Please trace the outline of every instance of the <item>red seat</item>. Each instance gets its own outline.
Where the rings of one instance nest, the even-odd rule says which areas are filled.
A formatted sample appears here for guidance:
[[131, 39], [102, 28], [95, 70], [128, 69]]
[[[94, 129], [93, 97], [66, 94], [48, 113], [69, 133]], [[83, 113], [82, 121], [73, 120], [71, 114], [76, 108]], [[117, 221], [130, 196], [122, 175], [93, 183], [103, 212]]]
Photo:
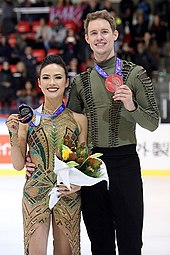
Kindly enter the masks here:
[[46, 55], [45, 50], [43, 49], [33, 49], [32, 53], [33, 51], [33, 56], [36, 57], [37, 61], [37, 62], [41, 62]]
[[52, 54], [56, 55], [54, 54], [59, 54], [60, 52], [61, 51], [56, 48], [52, 48], [48, 50], [47, 55], [54, 55]]
[[[2, 109], [2, 101], [0, 101], [0, 109]], [[1, 113], [0, 116], [1, 118]]]
[[54, 23], [53, 21], [48, 21], [48, 25], [51, 27]]
[[15, 47], [16, 41], [16, 35], [10, 35], [8, 39], [8, 41], [11, 47]]
[[31, 31], [30, 28], [30, 23], [27, 21], [19, 21], [17, 25], [17, 32], [20, 33], [29, 33]]
[[35, 40], [35, 33], [31, 33], [33, 32], [29, 33], [24, 36], [25, 40]]
[[16, 72], [16, 66], [17, 65], [13, 64], [11, 66], [10, 64], [10, 69], [12, 73]]
[[74, 21], [70, 20], [64, 20], [63, 23], [64, 23], [67, 30], [70, 29], [74, 30], [75, 32], [77, 28], [77, 27]]
[[40, 21], [33, 21], [32, 24], [32, 32], [35, 33], [37, 32], [37, 29], [40, 25]]
[[16, 106], [16, 101], [14, 100], [12, 100], [10, 106], [11, 109], [16, 111], [17, 105]]

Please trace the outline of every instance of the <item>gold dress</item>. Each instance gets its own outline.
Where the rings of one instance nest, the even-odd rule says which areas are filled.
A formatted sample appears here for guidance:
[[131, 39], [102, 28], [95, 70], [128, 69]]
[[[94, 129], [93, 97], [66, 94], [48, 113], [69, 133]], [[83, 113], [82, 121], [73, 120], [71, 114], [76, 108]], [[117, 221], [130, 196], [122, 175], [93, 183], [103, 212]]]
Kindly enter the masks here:
[[65, 134], [70, 133], [74, 139], [77, 139], [78, 133], [78, 127], [73, 117], [72, 113], [69, 109], [65, 109], [61, 114], [51, 119], [41, 117], [40, 124], [36, 127], [29, 126], [27, 140], [32, 161], [36, 164], [36, 171], [29, 177], [24, 186], [23, 195], [23, 201], [22, 205], [23, 209], [24, 239], [25, 255], [30, 255], [28, 250], [30, 238], [36, 229], [42, 224], [48, 222], [50, 215], [53, 214], [56, 224], [65, 234], [70, 244], [72, 255], [80, 255], [80, 209], [81, 203], [79, 191], [68, 196], [62, 197], [54, 207], [50, 210], [48, 205], [49, 199], [48, 195], [51, 190], [56, 184], [56, 174], [53, 172], [54, 168], [54, 158], [57, 146]]

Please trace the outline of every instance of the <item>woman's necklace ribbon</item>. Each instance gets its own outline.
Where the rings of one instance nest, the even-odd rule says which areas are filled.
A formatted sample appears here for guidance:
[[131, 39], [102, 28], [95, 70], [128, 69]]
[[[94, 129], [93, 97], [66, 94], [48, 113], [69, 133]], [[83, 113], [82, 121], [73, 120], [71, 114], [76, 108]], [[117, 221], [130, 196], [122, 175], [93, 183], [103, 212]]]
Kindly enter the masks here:
[[115, 92], [117, 88], [123, 84], [123, 74], [121, 72], [121, 60], [118, 58], [116, 58], [116, 73], [114, 74], [109, 75], [96, 63], [94, 63], [94, 67], [97, 72], [103, 77], [106, 78], [105, 85], [107, 89], [111, 92]]

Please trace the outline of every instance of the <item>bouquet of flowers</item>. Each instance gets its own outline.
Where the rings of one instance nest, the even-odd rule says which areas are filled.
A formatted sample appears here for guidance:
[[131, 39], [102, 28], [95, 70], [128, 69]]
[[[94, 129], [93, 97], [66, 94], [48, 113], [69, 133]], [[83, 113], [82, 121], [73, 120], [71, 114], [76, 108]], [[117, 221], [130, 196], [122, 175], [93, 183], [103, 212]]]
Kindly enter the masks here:
[[[85, 145], [85, 143], [80, 144], [68, 135], [66, 135], [63, 140], [58, 147], [55, 158], [55, 164], [54, 171], [57, 176], [57, 184], [65, 185], [70, 190], [70, 184], [73, 184], [81, 186], [90, 186], [96, 184], [101, 181], [106, 180], [109, 185], [109, 181], [106, 167], [103, 161], [100, 159], [101, 153], [97, 153], [93, 154], [91, 145]], [[49, 203], [49, 208], [51, 209], [57, 203], [60, 198], [60, 193], [57, 188], [58, 187], [54, 187], [49, 194], [50, 198]]]
[[70, 167], [75, 167], [85, 174], [92, 177], [99, 177], [101, 174], [100, 169], [102, 162], [99, 158], [103, 155], [102, 153], [98, 153], [92, 154], [92, 145], [85, 145], [85, 143], [81, 143], [81, 144], [77, 141], [75, 142], [71, 139], [69, 135], [64, 136], [64, 141], [59, 147], [59, 158], [64, 162]]

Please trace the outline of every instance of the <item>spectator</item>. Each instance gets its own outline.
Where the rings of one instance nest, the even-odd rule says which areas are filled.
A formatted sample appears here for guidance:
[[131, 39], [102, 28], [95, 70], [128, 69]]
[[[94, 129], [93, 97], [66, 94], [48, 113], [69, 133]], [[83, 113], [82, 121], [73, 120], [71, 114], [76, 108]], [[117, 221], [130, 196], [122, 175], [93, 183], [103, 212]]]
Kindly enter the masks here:
[[13, 84], [15, 97], [17, 100], [18, 92], [19, 91], [21, 91], [24, 87], [24, 85], [26, 81], [27, 73], [25, 65], [22, 61], [19, 61], [16, 65], [16, 70], [13, 74]]
[[52, 48], [63, 49], [64, 42], [66, 38], [67, 34], [67, 32], [66, 28], [64, 24], [58, 16], [56, 16], [53, 21], [53, 23], [51, 27], [52, 31], [52, 35], [51, 39], [49, 43], [51, 49]]
[[154, 57], [149, 49], [150, 48], [145, 48], [144, 43], [144, 41], [141, 41], [137, 43], [136, 48], [136, 52], [134, 53], [133, 60], [134, 63], [143, 67], [147, 72], [148, 76], [152, 77], [152, 72], [157, 69], [156, 62], [155, 58]]
[[159, 14], [155, 14], [153, 17], [153, 19], [150, 30], [153, 38], [156, 40], [160, 49], [161, 51], [161, 49], [166, 41], [167, 41], [168, 25], [162, 20], [161, 19]]
[[2, 113], [5, 114], [9, 113], [9, 109], [11, 104], [11, 100], [15, 99], [14, 98], [14, 90], [12, 86], [12, 73], [10, 69], [10, 66], [8, 61], [4, 61], [2, 65], [2, 68], [0, 72], [0, 100], [2, 104]]
[[116, 24], [116, 29], [117, 29], [119, 33], [119, 37], [118, 38], [115, 42], [114, 44], [115, 50], [115, 52], [119, 52], [120, 47], [121, 47], [124, 35], [124, 29], [123, 25], [122, 20], [118, 15], [116, 10], [112, 8], [113, 9], [110, 9], [109, 13], [114, 17]]
[[134, 48], [130, 46], [131, 45], [127, 42], [123, 42], [119, 52], [118, 53], [119, 57], [123, 58], [128, 61], [132, 61], [133, 51], [134, 53]]
[[144, 24], [145, 22], [147, 27], [149, 25], [149, 21], [151, 12], [151, 8], [150, 3], [146, 0], [139, 0], [136, 6], [136, 9], [142, 10], [144, 17]]
[[97, 0], [87, 0], [85, 3], [84, 9], [82, 15], [82, 20], [85, 20], [88, 13], [100, 10], [102, 9], [102, 5], [101, 1]]
[[68, 66], [68, 75], [70, 82], [71, 83], [74, 77], [78, 74], [80, 70], [78, 70], [78, 59], [76, 58], [72, 58], [69, 63]]
[[130, 0], [121, 0], [119, 5], [120, 11], [120, 16], [122, 20], [122, 21], [124, 28], [127, 21], [129, 25], [130, 27], [130, 31], [132, 27], [132, 22], [134, 11], [134, 1]]
[[98, 0], [88, 0], [85, 5], [84, 8], [82, 15], [82, 20], [85, 20], [88, 13], [89, 13], [102, 9], [101, 2]]
[[138, 9], [138, 11], [137, 9], [135, 13], [136, 19], [136, 24], [133, 26], [132, 31], [133, 39], [133, 43], [132, 41], [134, 48], [136, 45], [136, 44], [142, 40], [143, 40], [143, 37], [146, 31], [148, 31], [148, 26], [144, 19], [144, 16], [143, 11]]
[[78, 39], [76, 33], [73, 29], [68, 29], [67, 32], [67, 36], [64, 43], [64, 50], [63, 57], [66, 64], [68, 65], [71, 59], [77, 57], [77, 43]]
[[1, 37], [0, 48], [0, 63], [1, 63], [6, 60], [10, 62], [11, 62], [11, 58], [13, 50], [9, 43], [8, 42], [8, 38], [7, 36], [3, 36]]
[[15, 64], [20, 61], [20, 57], [24, 54], [24, 50], [27, 45], [27, 44], [22, 35], [20, 34], [16, 34], [16, 40], [15, 44], [13, 48], [12, 55], [12, 62]]
[[20, 60], [23, 61], [26, 67], [27, 71], [27, 77], [26, 77], [33, 85], [34, 87], [37, 79], [36, 74], [37, 65], [37, 61], [35, 57], [33, 55], [32, 47], [28, 46], [26, 46], [24, 52], [25, 53], [21, 56]]
[[144, 43], [145, 49], [147, 49], [151, 52], [155, 59], [157, 68], [158, 68], [160, 59], [160, 51], [157, 41], [156, 42], [155, 37], [154, 39], [149, 31], [148, 31], [146, 32], [145, 32], [144, 36], [143, 40], [144, 38]]
[[160, 1], [156, 1], [155, 4], [155, 13], [159, 14], [162, 21], [163, 21], [168, 24], [168, 28], [170, 32], [170, 14], [169, 16], [170, 12], [170, 1], [168, 0], [158, 0]]
[[8, 35], [14, 32], [15, 32], [15, 26], [17, 22], [16, 17], [14, 10], [14, 4], [12, 0], [4, 0], [1, 7], [2, 11], [1, 18], [1, 24], [2, 34], [4, 35]]
[[37, 92], [36, 91], [33, 87], [32, 83], [28, 80], [27, 80], [24, 85], [23, 89], [22, 89], [18, 91], [17, 92], [17, 106], [21, 105], [20, 104], [24, 103], [28, 105], [33, 108], [34, 108], [37, 102], [36, 101]]
[[103, 3], [102, 9], [104, 9], [108, 11], [109, 12], [111, 12], [113, 9], [113, 5], [112, 1], [108, 0], [104, 0]]
[[40, 25], [41, 26], [37, 27], [37, 30], [35, 36], [35, 47], [38, 48], [44, 48], [47, 52], [50, 48], [50, 42], [52, 38], [52, 31], [51, 27], [47, 24], [47, 22], [45, 18], [41, 18], [40, 21]]

